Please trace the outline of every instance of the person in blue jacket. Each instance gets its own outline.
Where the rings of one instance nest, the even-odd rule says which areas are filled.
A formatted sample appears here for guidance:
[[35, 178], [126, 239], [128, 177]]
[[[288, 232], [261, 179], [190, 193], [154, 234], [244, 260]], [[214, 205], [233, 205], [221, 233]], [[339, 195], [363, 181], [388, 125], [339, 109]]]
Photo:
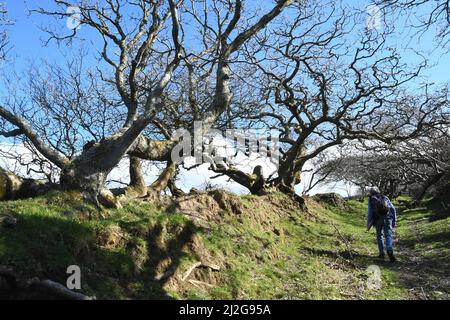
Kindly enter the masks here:
[[[396, 210], [389, 198], [381, 194], [377, 187], [371, 187], [369, 191], [368, 214], [367, 223], [368, 232], [373, 225], [376, 230], [376, 235], [379, 251], [379, 259], [385, 259], [384, 248], [385, 247], [391, 263], [396, 261], [393, 248], [393, 230], [396, 226], [397, 215]], [[383, 238], [386, 238], [385, 244]], [[385, 213], [383, 211], [385, 207]]]

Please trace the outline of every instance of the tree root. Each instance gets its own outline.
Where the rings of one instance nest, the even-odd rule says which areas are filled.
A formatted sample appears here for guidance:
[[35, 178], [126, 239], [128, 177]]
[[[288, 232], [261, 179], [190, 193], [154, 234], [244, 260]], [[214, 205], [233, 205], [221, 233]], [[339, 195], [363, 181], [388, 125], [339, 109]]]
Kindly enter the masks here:
[[11, 172], [3, 170], [4, 169], [0, 168], [0, 201], [4, 201], [11, 200], [31, 198], [41, 195], [53, 189], [57, 188], [57, 186], [53, 184], [44, 181], [31, 179], [26, 179], [19, 176]]

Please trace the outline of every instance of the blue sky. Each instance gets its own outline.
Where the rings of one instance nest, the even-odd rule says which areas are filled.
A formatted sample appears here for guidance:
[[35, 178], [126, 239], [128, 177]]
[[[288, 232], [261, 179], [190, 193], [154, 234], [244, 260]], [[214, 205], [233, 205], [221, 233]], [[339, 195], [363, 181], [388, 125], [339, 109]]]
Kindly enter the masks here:
[[[6, 1], [10, 18], [14, 20], [14, 25], [8, 28], [9, 32], [10, 42], [12, 46], [10, 53], [19, 60], [24, 62], [27, 60], [37, 58], [57, 58], [59, 54], [54, 45], [47, 47], [43, 46], [41, 39], [44, 35], [39, 29], [38, 26], [45, 22], [45, 18], [37, 15], [29, 16], [27, 12], [27, 6], [23, 0], [12, 0]], [[45, 0], [41, 2], [52, 2], [48, 0]]]
[[[76, 45], [74, 48], [69, 48], [63, 45], [57, 45], [54, 40], [45, 47], [44, 42], [49, 36], [39, 28], [42, 26], [49, 26], [62, 30], [66, 29], [66, 20], [57, 20], [37, 14], [29, 14], [29, 9], [34, 9], [40, 6], [47, 8], [54, 6], [52, 0], [7, 0], [8, 15], [14, 21], [14, 25], [10, 26], [8, 30], [10, 41], [9, 62], [14, 61], [14, 66], [15, 70], [21, 70], [27, 66], [31, 61], [38, 62], [43, 59], [52, 62], [62, 60], [64, 56], [70, 55], [71, 51], [76, 49]], [[85, 36], [89, 29], [84, 28], [86, 30], [81, 30]]]
[[[6, 0], [10, 18], [14, 20], [15, 24], [9, 28], [9, 33], [11, 45], [10, 57], [15, 61], [15, 68], [20, 68], [25, 65], [30, 61], [44, 59], [51, 61], [56, 61], [61, 59], [64, 54], [70, 54], [71, 48], [60, 47], [53, 41], [46, 48], [41, 40], [46, 39], [46, 34], [39, 29], [39, 26], [46, 25], [51, 25], [58, 29], [61, 28], [66, 28], [66, 20], [56, 20], [36, 14], [28, 15], [28, 8], [35, 8], [39, 5], [50, 9], [54, 5], [52, 0]], [[437, 64], [423, 74], [438, 82], [444, 82], [448, 81], [450, 72], [450, 54], [443, 55], [444, 51], [436, 47], [434, 42], [432, 32], [426, 34], [420, 39], [415, 39], [409, 44], [415, 49], [426, 52], [427, 56]], [[390, 42], [398, 46], [399, 50], [404, 45], [407, 38], [407, 31], [399, 28], [399, 32], [396, 37], [391, 37]], [[370, 1], [361, 1], [347, 0], [348, 4], [355, 7], [364, 8]], [[402, 50], [404, 60], [414, 64], [416, 57], [409, 52]], [[90, 30], [86, 27], [81, 27], [80, 34], [84, 37], [92, 39], [92, 34], [89, 35]], [[399, 25], [405, 21], [398, 20]]]

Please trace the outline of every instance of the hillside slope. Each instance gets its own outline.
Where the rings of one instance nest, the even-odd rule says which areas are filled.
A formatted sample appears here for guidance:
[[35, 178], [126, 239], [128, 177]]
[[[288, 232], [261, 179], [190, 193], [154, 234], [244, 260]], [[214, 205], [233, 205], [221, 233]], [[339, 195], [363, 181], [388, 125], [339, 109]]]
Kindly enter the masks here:
[[[132, 202], [117, 210], [99, 211], [86, 203], [75, 193], [53, 193], [34, 199], [0, 203], [0, 251], [0, 265], [10, 270], [23, 282], [30, 278], [48, 279], [65, 284], [67, 277], [66, 270], [69, 265], [78, 265], [82, 272], [82, 293], [100, 299], [322, 299], [448, 299], [450, 292], [450, 218], [446, 212], [438, 214], [435, 208], [401, 209], [396, 244], [398, 249], [399, 263], [379, 262], [375, 258], [377, 251], [373, 232], [365, 232], [366, 204], [357, 201], [329, 204], [314, 198], [307, 199], [308, 212], [304, 212], [296, 203], [284, 195], [252, 196], [240, 197], [220, 191], [206, 193], [195, 193], [174, 201], [168, 198], [155, 197], [146, 201]], [[14, 288], [0, 277], [0, 298], [14, 299], [35, 298], [56, 298], [52, 294], [37, 288], [20, 286]], [[380, 271], [380, 282], [375, 276]], [[7, 218], [15, 223], [6, 224]]]

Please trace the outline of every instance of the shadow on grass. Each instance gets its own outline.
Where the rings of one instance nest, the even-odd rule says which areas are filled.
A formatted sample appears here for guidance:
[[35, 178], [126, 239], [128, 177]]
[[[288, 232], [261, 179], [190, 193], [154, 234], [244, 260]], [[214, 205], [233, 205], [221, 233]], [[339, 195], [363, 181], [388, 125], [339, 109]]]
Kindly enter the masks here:
[[440, 247], [449, 248], [450, 246], [450, 230], [446, 231], [444, 231], [436, 233], [430, 234], [422, 235], [417, 238], [413, 238], [405, 239], [402, 240], [402, 245], [412, 248], [414, 248], [416, 244], [435, 244], [434, 248]]
[[450, 217], [450, 209], [449, 205], [442, 202], [438, 203], [434, 202], [436, 203], [429, 204], [428, 208], [433, 212], [432, 214], [428, 216], [429, 221], [432, 222], [445, 219], [449, 217]]
[[163, 226], [159, 225], [154, 226], [147, 235], [148, 251], [148, 255], [149, 259], [144, 271], [141, 275], [143, 278], [147, 293], [145, 298], [150, 299], [172, 299], [163, 288], [176, 271], [181, 262], [181, 259], [187, 255], [184, 250], [187, 244], [191, 242], [196, 232], [196, 227], [191, 221], [184, 225], [178, 235], [163, 246], [158, 245], [163, 241], [162, 237]]
[[372, 256], [361, 254], [353, 250], [350, 251], [346, 250], [329, 250], [307, 247], [306, 247], [301, 250], [304, 250], [311, 254], [315, 255], [324, 256], [335, 259], [340, 258], [345, 259], [347, 263], [348, 262], [358, 263], [362, 261], [367, 262], [365, 261], [374, 260], [374, 257]]
[[440, 298], [450, 298], [450, 257], [448, 256], [419, 257], [407, 254], [403, 254], [397, 263], [387, 265], [393, 270], [397, 271], [397, 280], [402, 287], [409, 288], [412, 294], [414, 294], [416, 299], [426, 299], [433, 298], [433, 294], [436, 292], [443, 292], [444, 296]]
[[[404, 218], [409, 221], [418, 221], [422, 219], [426, 219], [430, 222], [446, 219], [446, 218], [450, 217], [450, 205], [445, 201], [432, 200], [427, 203], [425, 203], [423, 207], [418, 207], [414, 208], [408, 207], [403, 207], [397, 208], [399, 212], [403, 213]], [[420, 216], [415, 216], [414, 214], [418, 214]], [[410, 215], [413, 215], [413, 217], [409, 218]]]
[[[409, 232], [409, 237], [401, 240], [398, 247], [400, 251], [398, 256], [399, 261], [393, 264], [388, 264], [389, 268], [396, 271], [397, 279], [402, 286], [409, 288], [413, 297], [419, 299], [450, 299], [450, 255], [446, 249], [450, 247], [450, 230], [436, 232], [423, 234], [415, 232], [413, 227]], [[448, 217], [448, 212], [436, 207], [436, 204], [430, 204], [426, 207], [406, 210], [402, 213], [402, 220], [407, 221], [413, 225], [418, 222], [423, 221], [426, 223], [437, 221]], [[439, 297], [434, 293], [440, 292]]]
[[[142, 267], [138, 267], [136, 262], [135, 251], [131, 250], [125, 240], [121, 239], [120, 245], [108, 246], [99, 245], [98, 232], [105, 228], [104, 221], [77, 221], [58, 216], [32, 215], [17, 215], [18, 222], [15, 227], [6, 229], [0, 226], [0, 264], [12, 268], [22, 280], [34, 278], [49, 279], [65, 285], [68, 275], [66, 271], [68, 266], [77, 265], [81, 267], [82, 285], [82, 292], [88, 295], [96, 295], [98, 299], [118, 299], [126, 297], [145, 299], [166, 299], [170, 298], [164, 287], [170, 277], [177, 268], [184, 254], [183, 249], [192, 239], [196, 231], [195, 226], [190, 222], [178, 226], [179, 232], [169, 241], [162, 246], [158, 245], [163, 227], [157, 223], [148, 227], [148, 231], [142, 241], [146, 242], [147, 252], [143, 252], [144, 260], [149, 261]], [[23, 289], [17, 288], [4, 288], [0, 287], [0, 299], [55, 299], [56, 297], [46, 292], [32, 288]], [[158, 278], [157, 269], [166, 275]], [[136, 291], [133, 287], [137, 285], [140, 289]], [[167, 268], [165, 264], [169, 261]]]

